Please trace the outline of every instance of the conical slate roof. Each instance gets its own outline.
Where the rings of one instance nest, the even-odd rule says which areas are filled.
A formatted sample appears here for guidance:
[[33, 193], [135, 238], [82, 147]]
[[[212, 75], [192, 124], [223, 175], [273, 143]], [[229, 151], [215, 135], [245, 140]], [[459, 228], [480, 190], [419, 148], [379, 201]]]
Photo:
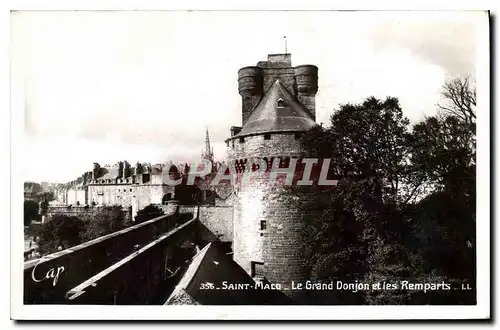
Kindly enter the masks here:
[[286, 88], [282, 85], [278, 79], [271, 87], [257, 105], [240, 132], [236, 136], [240, 137], [246, 135], [259, 134], [271, 132], [288, 132], [305, 131], [316, 125], [314, 121], [306, 108], [295, 99]]

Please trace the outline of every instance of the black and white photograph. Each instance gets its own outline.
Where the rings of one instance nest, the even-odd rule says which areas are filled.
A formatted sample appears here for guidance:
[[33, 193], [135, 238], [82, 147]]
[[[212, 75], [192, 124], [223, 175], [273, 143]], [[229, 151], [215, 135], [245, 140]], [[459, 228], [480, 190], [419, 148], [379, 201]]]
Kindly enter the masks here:
[[16, 10], [10, 12], [11, 230], [11, 319], [140, 319], [169, 320], [220, 319], [489, 319], [490, 315], [490, 50], [490, 15], [489, 11], [190, 10]]

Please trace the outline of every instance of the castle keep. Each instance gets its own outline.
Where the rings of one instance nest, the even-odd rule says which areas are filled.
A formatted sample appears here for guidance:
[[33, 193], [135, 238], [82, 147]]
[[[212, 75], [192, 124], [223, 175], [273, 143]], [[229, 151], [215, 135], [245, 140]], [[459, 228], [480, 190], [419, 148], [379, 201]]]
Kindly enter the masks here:
[[[255, 66], [241, 68], [238, 73], [239, 92], [242, 97], [242, 127], [231, 127], [231, 136], [227, 141], [229, 161], [236, 163], [236, 172], [244, 172], [247, 159], [255, 157], [266, 160], [268, 172], [275, 157], [285, 158], [280, 167], [287, 167], [292, 160], [305, 156], [299, 142], [300, 134], [315, 126], [315, 98], [318, 88], [318, 67], [311, 65], [292, 66], [290, 54], [275, 54], [268, 56], [268, 60], [260, 62]], [[234, 260], [254, 278], [264, 277], [271, 282], [287, 284], [293, 280], [298, 281], [308, 280], [308, 272], [304, 258], [304, 247], [301, 242], [306, 217], [311, 216], [304, 211], [309, 203], [315, 202], [312, 196], [287, 194], [284, 185], [269, 185], [269, 173], [260, 173], [249, 182], [242, 182], [235, 191], [234, 206], [234, 240], [233, 244]]]
[[[275, 184], [270, 184], [270, 176], [279, 172], [295, 179], [299, 177], [301, 158], [308, 156], [300, 143], [301, 134], [315, 126], [315, 98], [318, 88], [318, 68], [311, 65], [292, 67], [291, 54], [276, 54], [252, 67], [242, 68], [238, 73], [239, 91], [242, 97], [242, 126], [231, 128], [231, 135], [226, 141], [231, 172], [219, 163], [212, 170], [222, 169], [237, 178], [230, 184], [211, 183], [214, 171], [199, 180], [198, 189], [205, 192], [215, 189], [211, 203], [198, 199], [181, 206], [175, 205], [163, 215], [46, 257], [40, 264], [36, 260], [25, 263], [24, 282], [25, 304], [70, 302], [74, 304], [210, 304], [285, 304], [304, 301], [310, 298], [306, 290], [292, 290], [291, 282], [307, 282], [310, 272], [306, 256], [305, 228], [309, 220], [319, 216], [314, 211], [318, 196], [308, 189], [292, 191], [278, 179]], [[171, 164], [137, 164], [133, 167], [124, 161], [112, 166], [100, 167], [97, 163], [76, 182], [72, 182], [70, 191], [63, 191], [67, 203], [98, 205], [119, 204], [123, 207], [140, 208], [150, 203], [158, 204], [173, 197], [178, 199], [182, 192], [168, 185]], [[48, 282], [35, 282], [30, 279], [34, 271], [41, 273], [63, 265], [66, 272], [56, 287]], [[206, 146], [201, 156], [204, 160], [214, 160], [207, 133]], [[252, 170], [251, 180], [237, 180]], [[253, 157], [262, 160], [254, 170]], [[177, 171], [186, 174], [190, 168], [186, 167]], [[227, 284], [235, 286], [224, 289]]]

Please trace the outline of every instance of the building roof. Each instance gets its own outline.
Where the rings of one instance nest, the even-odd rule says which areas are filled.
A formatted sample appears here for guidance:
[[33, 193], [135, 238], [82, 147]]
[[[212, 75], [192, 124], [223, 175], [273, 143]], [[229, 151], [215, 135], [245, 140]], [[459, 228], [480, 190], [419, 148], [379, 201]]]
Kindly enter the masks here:
[[119, 175], [119, 168], [116, 166], [112, 166], [114, 167], [105, 167], [106, 173], [105, 173], [100, 177], [96, 178], [100, 180], [102, 179], [105, 180], [111, 179], [109, 180], [113, 180], [116, 179]]
[[151, 172], [152, 175], [162, 175], [163, 171], [163, 168], [161, 166], [157, 165], [156, 165], [152, 167]]
[[[292, 96], [290, 92], [284, 87], [278, 78], [257, 105], [239, 133], [232, 137], [233, 138], [249, 135], [266, 133], [271, 132], [294, 132], [307, 130], [316, 125], [310, 114], [306, 108]], [[278, 101], [283, 101], [282, 107], [278, 107]]]
[[[227, 251], [227, 246], [219, 242], [211, 242], [204, 247], [192, 260], [190, 265], [174, 290], [165, 303], [165, 305], [182, 305], [186, 304], [213, 305], [253, 305], [276, 304], [290, 304], [291, 300], [281, 292], [276, 290], [260, 290], [255, 288], [255, 282], [230, 256]], [[224, 289], [223, 282], [233, 284], [247, 285], [247, 289], [243, 290], [239, 289]]]

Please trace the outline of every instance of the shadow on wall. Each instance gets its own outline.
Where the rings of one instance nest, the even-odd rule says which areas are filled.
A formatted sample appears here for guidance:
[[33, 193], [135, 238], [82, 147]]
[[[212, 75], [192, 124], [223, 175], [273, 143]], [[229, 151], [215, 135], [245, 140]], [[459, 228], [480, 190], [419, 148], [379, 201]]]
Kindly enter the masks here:
[[[184, 275], [171, 297], [167, 300], [166, 304], [190, 304], [213, 305], [289, 305], [294, 303], [291, 299], [278, 290], [265, 290], [257, 289], [254, 280], [235, 262], [232, 259], [228, 253], [228, 244], [221, 242], [213, 242], [207, 246], [195, 256], [189, 268]], [[179, 298], [183, 296], [189, 297], [189, 302], [183, 301]], [[230, 287], [230, 285], [237, 285], [244, 288], [240, 288]]]
[[180, 205], [198, 205], [204, 202], [203, 191], [195, 185], [179, 185], [175, 187], [175, 197], [177, 201], [178, 201]]
[[223, 238], [224, 234], [220, 234], [212, 232], [207, 226], [200, 221], [197, 225], [198, 227], [198, 233], [201, 246], [205, 246], [207, 244], [211, 242], [220, 242]]

